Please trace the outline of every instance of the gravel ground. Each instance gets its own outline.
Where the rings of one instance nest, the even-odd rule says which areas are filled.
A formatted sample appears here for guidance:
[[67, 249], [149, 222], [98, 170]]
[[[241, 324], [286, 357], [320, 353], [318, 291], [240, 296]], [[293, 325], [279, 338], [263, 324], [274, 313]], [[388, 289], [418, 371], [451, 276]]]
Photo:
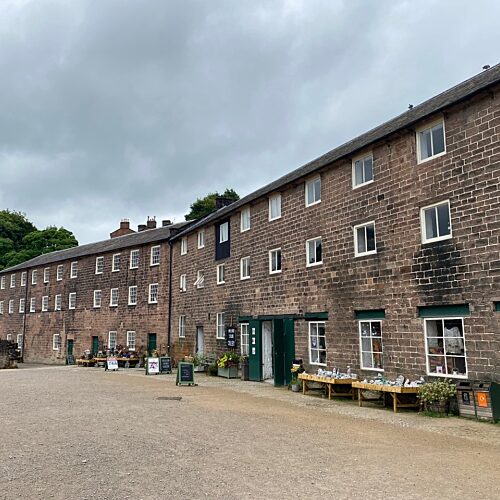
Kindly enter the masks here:
[[358, 408], [352, 401], [329, 401], [316, 396], [297, 394], [265, 384], [198, 376], [196, 387], [176, 387], [174, 375], [146, 377], [142, 370], [121, 370], [115, 373], [93, 368], [24, 366], [21, 370], [0, 370], [0, 418], [2, 433], [0, 452], [0, 498], [61, 499], [246, 498], [368, 498], [372, 499], [463, 498], [497, 499], [499, 486], [500, 426], [455, 418], [431, 419], [412, 412], [394, 413], [373, 407]]

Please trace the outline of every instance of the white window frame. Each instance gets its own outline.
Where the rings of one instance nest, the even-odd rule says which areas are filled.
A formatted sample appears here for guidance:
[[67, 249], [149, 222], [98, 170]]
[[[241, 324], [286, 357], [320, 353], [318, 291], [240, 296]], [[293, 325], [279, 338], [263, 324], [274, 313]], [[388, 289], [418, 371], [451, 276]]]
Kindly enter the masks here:
[[49, 296], [42, 296], [42, 304], [41, 311], [43, 312], [47, 312], [49, 308]]
[[108, 349], [113, 351], [116, 349], [117, 345], [117, 331], [109, 331], [108, 334]]
[[197, 278], [194, 283], [194, 287], [195, 285], [197, 289], [204, 288], [204, 271], [202, 270], [198, 270], [197, 273]]
[[[445, 200], [440, 202], [429, 205], [421, 208], [420, 211], [420, 218], [421, 232], [422, 244], [432, 243], [433, 242], [446, 240], [452, 238], [452, 228], [450, 200]], [[444, 235], [430, 238], [427, 238], [426, 233], [426, 219], [425, 215], [428, 210], [434, 209], [434, 213], [436, 218], [436, 226], [439, 235], [439, 221], [436, 214], [437, 208], [446, 204], [448, 208], [449, 230], [449, 234]]]
[[35, 313], [36, 311], [36, 298], [34, 297], [33, 296], [30, 300], [30, 313]]
[[245, 232], [251, 229], [251, 211], [250, 207], [246, 207], [241, 211], [240, 216], [240, 232]]
[[134, 331], [127, 331], [127, 346], [129, 351], [135, 351], [136, 347], [136, 332]]
[[219, 243], [224, 243], [228, 241], [229, 237], [229, 220], [225, 222], [220, 224], [219, 229]]
[[[354, 241], [354, 245], [355, 257], [365, 256], [375, 254], [377, 253], [376, 227], [374, 220], [368, 222], [356, 225], [353, 227]], [[368, 248], [368, 240], [367, 235], [366, 228], [373, 225], [374, 236], [375, 250], [367, 250], [359, 253], [358, 246], [358, 229], [364, 229], [364, 233], [366, 248]]]
[[43, 280], [44, 284], [49, 283], [50, 277], [50, 267], [45, 267], [43, 273]]
[[221, 340], [221, 339], [225, 339], [225, 312], [219, 312], [221, 313], [216, 313], [216, 339]]
[[[417, 158], [417, 165], [439, 157], [444, 155], [447, 153], [445, 119], [443, 118], [439, 118], [421, 127], [416, 130], [416, 136]], [[422, 159], [421, 150], [421, 137], [424, 132], [430, 131], [434, 128], [440, 124], [442, 125], [443, 135], [444, 151], [436, 154], [432, 154], [426, 158]], [[431, 131], [431, 143], [432, 153], [434, 150], [434, 144], [432, 135]]]
[[23, 271], [21, 274], [21, 287], [22, 287], [26, 286], [27, 282], [27, 271]]
[[115, 254], [113, 254], [112, 259], [112, 272], [119, 272], [120, 270], [121, 258], [121, 254], [119, 253]]
[[188, 251], [188, 241], [186, 236], [184, 237], [182, 237], [180, 243], [180, 254], [182, 255], [186, 255]]
[[246, 280], [251, 278], [251, 261], [250, 256], [247, 256], [240, 259], [240, 280]]
[[137, 305], [137, 285], [132, 285], [134, 286], [129, 286], [128, 297], [128, 304], [129, 306], [133, 306]]
[[119, 294], [119, 289], [117, 288], [111, 288], [110, 291], [110, 301], [109, 306], [112, 307], [116, 307], [118, 306]]
[[70, 279], [72, 279], [77, 278], [78, 274], [78, 261], [72, 261], [70, 265]]
[[187, 290], [187, 275], [185, 274], [181, 274], [179, 280], [180, 291], [182, 292], [186, 292]]
[[[309, 360], [309, 364], [319, 366], [326, 366], [327, 364], [326, 360], [327, 358], [326, 333], [326, 323], [323, 321], [309, 321], [308, 324], [308, 342]], [[325, 332], [324, 337], [324, 348], [319, 348], [319, 341], [320, 337], [319, 332], [320, 325], [322, 325]], [[319, 360], [321, 357], [321, 352], [324, 352], [325, 360], [324, 364], [318, 361], [313, 361], [312, 355], [313, 351], [317, 351]], [[311, 334], [312, 326], [316, 325], [317, 330], [316, 339], [316, 347], [313, 347], [313, 338]]]
[[248, 356], [249, 354], [249, 323], [240, 323], [240, 352], [242, 356]]
[[57, 266], [56, 275], [56, 281], [61, 281], [63, 280], [64, 270], [64, 266], [65, 265], [61, 264]]
[[98, 256], [97, 258], [96, 256], [95, 267], [95, 274], [103, 274], [104, 268], [104, 256]]
[[32, 285], [36, 285], [37, 283], [37, 271], [38, 270], [34, 269], [31, 274], [31, 283]]
[[76, 309], [76, 292], [70, 292], [68, 298], [68, 309], [72, 310]]
[[185, 338], [186, 334], [186, 315], [180, 315], [179, 318], [178, 330], [178, 334], [179, 338]]
[[54, 310], [57, 311], [61, 311], [62, 305], [62, 295], [60, 294], [56, 294], [55, 297], [55, 305]]
[[225, 284], [225, 264], [218, 264], [216, 269], [217, 277], [217, 285]]
[[20, 314], [24, 314], [25, 312], [25, 298], [20, 298], [19, 303], [19, 312]]
[[139, 249], [132, 249], [130, 252], [130, 257], [129, 268], [132, 269], [136, 269], [139, 267], [140, 251]]
[[[360, 348], [360, 365], [361, 369], [371, 371], [384, 372], [383, 337], [382, 320], [378, 319], [360, 319], [358, 322], [359, 342]], [[381, 358], [381, 368], [365, 366], [364, 361], [363, 353], [367, 353], [371, 354], [372, 365], [375, 365], [375, 355], [379, 354]], [[378, 323], [380, 327], [380, 336], [373, 335], [372, 323]], [[380, 340], [380, 352], [373, 350], [373, 339]], [[362, 339], [370, 339], [370, 350], [364, 350]], [[363, 335], [363, 323], [368, 325], [368, 335]]]
[[6, 279], [5, 276], [2, 276], [0, 280], [0, 289], [4, 290], [5, 288]]
[[[440, 377], [462, 379], [467, 379], [468, 377], [467, 355], [466, 346], [466, 339], [464, 325], [464, 317], [458, 316], [449, 317], [445, 316], [440, 317], [430, 317], [424, 318], [424, 334], [426, 358], [426, 369], [427, 375], [435, 377]], [[429, 347], [427, 325], [428, 321], [453, 321], [457, 321], [457, 320], [461, 321], [462, 327], [462, 337], [444, 337], [444, 323], [443, 326], [443, 354], [429, 354]], [[465, 374], [460, 374], [446, 373], [447, 366], [446, 362], [447, 358], [452, 358], [454, 357], [463, 357], [465, 365]], [[445, 338], [454, 338], [461, 339], [463, 342], [464, 354], [459, 356], [446, 353], [446, 345]], [[443, 373], [431, 372], [430, 369], [430, 363], [429, 356], [442, 356], [444, 360], [444, 365], [445, 369]], [[429, 337], [432, 338], [440, 338], [438, 337]]]
[[24, 338], [23, 334], [17, 334], [17, 339], [18, 349], [22, 350], [21, 351], [21, 353], [24, 349]]
[[[276, 248], [269, 250], [269, 274], [278, 274], [282, 272], [282, 252], [281, 247], [277, 248]], [[276, 259], [276, 268], [278, 263], [277, 258], [275, 259], [275, 255], [277, 256], [278, 251], [280, 255], [280, 268], [275, 270], [273, 270], [274, 259], [275, 261]]]
[[[313, 206], [321, 202], [321, 178], [319, 175], [309, 179], [305, 183], [305, 206], [308, 207]], [[309, 187], [312, 186], [313, 201], [309, 200]], [[317, 189], [319, 189], [319, 198], [315, 199], [318, 194]], [[319, 187], [317, 188], [317, 184], [319, 181]]]
[[52, 349], [55, 351], [59, 351], [61, 348], [61, 338], [60, 334], [53, 334], [53, 342]]
[[[353, 159], [352, 164], [352, 188], [355, 189], [365, 186], [374, 182], [374, 162], [373, 155], [370, 151], [370, 153], [359, 156]], [[362, 162], [362, 175], [363, 179], [360, 183], [356, 183], [356, 163]], [[372, 177], [370, 180], [366, 180], [366, 167], [365, 163], [369, 158], [371, 161]]]
[[8, 312], [9, 314], [13, 314], [14, 312], [14, 299], [10, 299], [8, 305]]
[[156, 245], [151, 247], [150, 254], [150, 266], [158, 266], [160, 265], [161, 247], [160, 245]]
[[197, 248], [200, 249], [204, 248], [205, 246], [205, 233], [204, 229], [202, 229], [198, 231], [197, 236]]
[[0, 315], [3, 315], [4, 313], [4, 301], [2, 301], [4, 300], [0, 301]]
[[157, 304], [158, 302], [159, 284], [157, 283], [153, 283], [149, 285], [148, 299], [148, 303], [151, 304]]
[[12, 341], [13, 335], [11, 334], [7, 334], [6, 336], [6, 340], [8, 341]]
[[10, 279], [10, 288], [15, 288], [16, 282], [16, 274], [11, 274]]
[[[271, 221], [279, 219], [282, 217], [282, 200], [281, 193], [277, 193], [269, 197], [269, 221]], [[273, 216], [273, 201], [275, 201], [275, 199], [278, 203], [276, 205], [277, 211], [279, 212], [278, 214]]]
[[[320, 236], [306, 240], [306, 267], [312, 267], [320, 265], [324, 264], [323, 263], [323, 245], [322, 238], [323, 237]], [[319, 241], [321, 245], [321, 260], [317, 261], [315, 260], [316, 258], [316, 244], [314, 247], [314, 261], [312, 263], [310, 257], [311, 257], [311, 253], [310, 244]]]
[[100, 290], [94, 290], [93, 295], [93, 307], [96, 308], [101, 308], [102, 300], [102, 291]]

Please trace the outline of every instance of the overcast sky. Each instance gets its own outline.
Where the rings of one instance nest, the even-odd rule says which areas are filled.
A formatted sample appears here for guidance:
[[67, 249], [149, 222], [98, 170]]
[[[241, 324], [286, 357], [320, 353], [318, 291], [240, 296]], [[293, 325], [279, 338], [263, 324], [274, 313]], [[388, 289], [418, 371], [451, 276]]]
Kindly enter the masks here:
[[129, 218], [134, 228], [150, 216], [181, 221], [191, 202], [209, 192], [232, 187], [242, 196], [388, 119], [481, 71], [482, 65], [500, 63], [500, 1], [388, 0], [287, 0], [0, 0], [0, 209], [22, 210], [40, 229], [50, 225], [63, 226], [72, 231], [81, 244], [108, 238], [122, 218]]

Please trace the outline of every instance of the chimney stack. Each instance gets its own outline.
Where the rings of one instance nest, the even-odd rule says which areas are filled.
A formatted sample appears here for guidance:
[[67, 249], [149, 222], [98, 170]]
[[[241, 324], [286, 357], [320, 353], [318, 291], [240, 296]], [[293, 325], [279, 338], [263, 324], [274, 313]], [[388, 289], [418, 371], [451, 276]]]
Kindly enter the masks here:
[[156, 221], [155, 217], [148, 217], [146, 227], [147, 225], [147, 229], [155, 229], [156, 227]]
[[230, 199], [225, 197], [219, 196], [216, 199], [216, 209], [218, 210], [233, 203], [233, 200]]
[[139, 225], [138, 226], [138, 232], [141, 232], [147, 229], [147, 228], [146, 224], [141, 224]]
[[130, 229], [130, 223], [129, 219], [122, 219], [120, 222], [120, 228], [116, 230], [111, 233], [110, 234], [111, 239], [112, 238], [129, 234], [136, 232], [134, 230]]
[[164, 227], [172, 225], [172, 221], [170, 220], [163, 220], [162, 223], [162, 227]]

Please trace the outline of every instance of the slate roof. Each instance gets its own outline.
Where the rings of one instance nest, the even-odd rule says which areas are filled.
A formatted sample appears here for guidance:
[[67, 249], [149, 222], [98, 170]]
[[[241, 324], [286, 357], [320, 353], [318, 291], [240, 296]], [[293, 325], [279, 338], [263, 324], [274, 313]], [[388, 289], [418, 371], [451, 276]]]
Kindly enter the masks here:
[[74, 247], [41, 255], [17, 265], [0, 271], [0, 274], [11, 272], [22, 269], [38, 267], [57, 262], [70, 259], [76, 259], [84, 256], [101, 254], [107, 252], [168, 240], [173, 232], [180, 229], [189, 224], [187, 221], [167, 226], [153, 229], [149, 229], [139, 232], [125, 235], [94, 243]]
[[175, 240], [208, 223], [215, 222], [229, 216], [233, 212], [257, 199], [279, 190], [285, 186], [311, 174], [340, 159], [348, 157], [376, 142], [381, 140], [396, 132], [412, 126], [422, 120], [442, 111], [450, 106], [470, 98], [479, 93], [500, 82], [500, 64], [498, 64], [418, 105], [398, 116], [351, 140], [257, 190], [230, 205], [224, 207], [191, 225], [187, 228], [173, 236], [171, 240]]

